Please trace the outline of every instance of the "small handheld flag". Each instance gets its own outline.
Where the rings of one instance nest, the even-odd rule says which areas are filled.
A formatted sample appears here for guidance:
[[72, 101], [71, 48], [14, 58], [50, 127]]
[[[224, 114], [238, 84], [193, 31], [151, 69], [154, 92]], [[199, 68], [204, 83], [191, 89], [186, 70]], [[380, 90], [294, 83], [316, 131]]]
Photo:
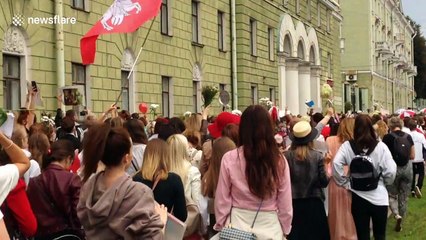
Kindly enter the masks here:
[[311, 101], [305, 101], [305, 104], [310, 108], [312, 108], [315, 104], [313, 100], [309, 100]]

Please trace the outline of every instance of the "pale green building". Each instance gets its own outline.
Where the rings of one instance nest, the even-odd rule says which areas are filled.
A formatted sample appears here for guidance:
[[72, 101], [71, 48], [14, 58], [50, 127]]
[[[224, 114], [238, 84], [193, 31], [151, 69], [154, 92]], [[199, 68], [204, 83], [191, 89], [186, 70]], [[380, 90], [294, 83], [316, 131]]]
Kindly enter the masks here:
[[417, 73], [417, 69], [414, 65], [413, 44], [414, 31], [403, 12], [401, 0], [341, 0], [342, 14], [344, 18], [343, 25], [343, 36], [345, 43], [345, 49], [342, 55], [342, 80], [345, 84], [344, 90], [345, 96], [344, 101], [354, 103], [356, 110], [382, 109], [391, 112], [401, 108], [414, 107], [414, 77]]
[[[325, 101], [320, 97], [320, 87], [324, 82], [334, 83], [334, 103], [339, 111], [343, 106], [341, 81], [334, 81], [340, 74], [340, 28], [342, 19], [338, 1], [332, 0], [202, 0], [198, 1], [162, 0], [161, 12], [155, 19], [147, 41], [128, 84], [127, 77], [146, 36], [151, 22], [148, 22], [135, 33], [102, 35], [97, 42], [96, 63], [86, 66], [82, 65], [79, 45], [81, 37], [101, 18], [114, 0], [6, 0], [0, 2], [0, 8], [4, 14], [0, 15], [0, 48], [2, 52], [0, 78], [3, 82], [1, 105], [8, 109], [16, 109], [24, 105], [28, 82], [36, 80], [42, 91], [44, 107], [38, 107], [40, 111], [54, 111], [57, 107], [56, 97], [61, 87], [77, 86], [84, 96], [83, 104], [98, 113], [109, 107], [123, 90], [119, 106], [132, 112], [137, 111], [139, 103], [160, 104], [158, 112], [166, 116], [178, 116], [187, 111], [198, 112], [202, 107], [201, 86], [213, 85], [231, 94], [231, 108], [240, 110], [264, 97], [268, 97], [283, 109], [286, 105], [292, 113], [306, 113], [304, 101], [313, 99], [318, 104]], [[49, 20], [64, 19], [64, 23], [50, 24]], [[220, 110], [219, 102], [214, 101], [215, 113]]]

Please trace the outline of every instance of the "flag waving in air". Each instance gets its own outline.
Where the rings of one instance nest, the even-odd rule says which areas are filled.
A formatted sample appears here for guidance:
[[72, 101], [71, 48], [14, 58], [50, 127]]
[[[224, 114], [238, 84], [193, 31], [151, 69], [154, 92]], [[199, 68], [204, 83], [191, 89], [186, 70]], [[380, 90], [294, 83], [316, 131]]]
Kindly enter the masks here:
[[94, 63], [96, 50], [96, 41], [100, 34], [117, 33], [127, 33], [136, 31], [141, 25], [158, 14], [162, 0], [115, 0], [104, 15], [101, 20], [96, 23], [83, 37], [80, 42], [80, 47], [82, 59], [82, 63], [86, 65]]

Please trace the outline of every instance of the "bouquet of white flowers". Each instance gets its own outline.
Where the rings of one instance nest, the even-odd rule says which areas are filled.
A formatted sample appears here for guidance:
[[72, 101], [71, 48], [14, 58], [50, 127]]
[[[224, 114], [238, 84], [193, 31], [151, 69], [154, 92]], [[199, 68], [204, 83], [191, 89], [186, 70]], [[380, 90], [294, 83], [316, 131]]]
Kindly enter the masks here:
[[215, 97], [218, 93], [219, 91], [217, 87], [211, 86], [204, 86], [201, 93], [204, 101], [204, 107], [206, 107], [210, 105]]

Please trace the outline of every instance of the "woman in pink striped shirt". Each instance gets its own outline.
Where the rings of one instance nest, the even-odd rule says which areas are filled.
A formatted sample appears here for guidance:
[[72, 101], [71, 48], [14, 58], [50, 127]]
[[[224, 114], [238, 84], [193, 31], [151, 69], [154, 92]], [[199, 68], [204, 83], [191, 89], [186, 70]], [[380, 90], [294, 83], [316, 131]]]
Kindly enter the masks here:
[[[215, 207], [216, 222], [215, 229], [219, 231], [231, 221], [234, 228], [255, 233], [258, 239], [283, 239], [290, 232], [293, 212], [292, 207], [291, 184], [288, 163], [280, 153], [274, 139], [273, 124], [268, 112], [263, 106], [255, 105], [247, 108], [242, 115], [239, 130], [240, 147], [225, 154], [222, 160], [218, 185], [216, 190]], [[255, 221], [255, 216], [258, 209], [260, 210]], [[254, 221], [254, 228], [250, 228]]]

